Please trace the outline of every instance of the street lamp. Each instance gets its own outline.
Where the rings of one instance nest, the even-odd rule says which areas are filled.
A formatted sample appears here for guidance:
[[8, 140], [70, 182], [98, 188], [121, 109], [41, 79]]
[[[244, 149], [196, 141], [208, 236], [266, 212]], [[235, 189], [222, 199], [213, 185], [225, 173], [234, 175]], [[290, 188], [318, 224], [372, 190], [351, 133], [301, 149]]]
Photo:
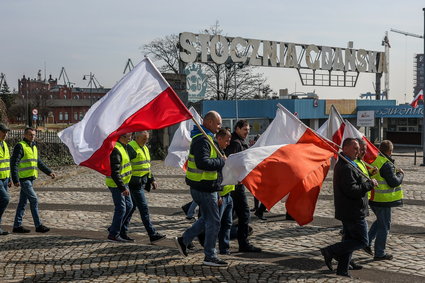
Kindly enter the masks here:
[[90, 86], [90, 99], [91, 105], [94, 104], [94, 100], [92, 96], [92, 92], [93, 84], [97, 90], [98, 86], [101, 87], [100, 83], [99, 83], [95, 77], [95, 76], [91, 71], [90, 74], [86, 75], [83, 75], [83, 80], [87, 80], [87, 76], [89, 77], [89, 81], [87, 85], [88, 86]]
[[240, 69], [244, 68], [245, 66], [245, 64], [241, 62], [239, 63], [231, 62], [233, 63], [228, 63], [226, 64], [226, 68], [230, 70], [233, 65], [234, 73], [234, 93], [236, 116], [236, 123], [239, 119], [238, 107], [237, 88], [237, 79], [236, 74], [237, 68]]

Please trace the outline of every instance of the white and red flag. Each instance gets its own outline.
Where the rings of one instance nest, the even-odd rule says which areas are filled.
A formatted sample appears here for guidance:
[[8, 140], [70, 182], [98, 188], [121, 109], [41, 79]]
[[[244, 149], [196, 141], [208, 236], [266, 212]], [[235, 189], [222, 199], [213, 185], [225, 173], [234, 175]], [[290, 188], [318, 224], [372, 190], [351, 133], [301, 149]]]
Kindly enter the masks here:
[[364, 155], [363, 159], [366, 163], [370, 164], [375, 161], [375, 160], [379, 154], [379, 149], [371, 142], [358, 130], [347, 120], [345, 120], [345, 127], [343, 139], [350, 138], [356, 138], [363, 139], [366, 143], [367, 147], [365, 157]]
[[246, 150], [229, 156], [223, 169], [223, 185], [230, 184], [243, 183], [260, 202], [270, 209], [280, 200], [288, 196], [285, 204], [288, 212], [300, 225], [305, 225], [312, 221], [317, 199], [322, 185], [330, 166], [330, 159], [334, 154], [336, 150], [282, 106], [280, 104], [275, 118], [253, 147]]
[[420, 100], [424, 101], [424, 97], [423, 90], [420, 90], [418, 94], [415, 96], [413, 100], [410, 104], [413, 108], [416, 108], [417, 107]]
[[[179, 127], [174, 134], [173, 138], [170, 145], [168, 149], [168, 153], [165, 159], [164, 164], [170, 167], [182, 168], [185, 172], [187, 168], [187, 163], [189, 152], [191, 140], [190, 134], [195, 124], [193, 120], [191, 119], [180, 123]], [[188, 109], [196, 121], [200, 124], [202, 124], [202, 118], [192, 106]]]
[[364, 161], [370, 164], [375, 160], [379, 153], [378, 148], [372, 143], [359, 131], [347, 120], [342, 118], [342, 117], [336, 108], [332, 105], [328, 120], [317, 130], [318, 134], [328, 139], [333, 141], [336, 145], [342, 146], [343, 139], [350, 138], [358, 138], [362, 139], [366, 142], [367, 146], [367, 150], [364, 159]]
[[150, 60], [149, 58], [145, 58], [130, 72], [123, 77], [109, 92], [92, 106], [80, 122], [58, 133], [61, 140], [67, 145], [76, 164], [91, 168], [105, 175], [110, 175], [110, 154], [120, 136], [127, 133], [145, 130], [158, 129], [172, 125], [191, 118], [192, 116], [180, 99]]
[[334, 106], [335, 105], [331, 105], [330, 113], [328, 119], [317, 131], [318, 134], [332, 141], [338, 145], [342, 144], [345, 126], [344, 120], [340, 114]]

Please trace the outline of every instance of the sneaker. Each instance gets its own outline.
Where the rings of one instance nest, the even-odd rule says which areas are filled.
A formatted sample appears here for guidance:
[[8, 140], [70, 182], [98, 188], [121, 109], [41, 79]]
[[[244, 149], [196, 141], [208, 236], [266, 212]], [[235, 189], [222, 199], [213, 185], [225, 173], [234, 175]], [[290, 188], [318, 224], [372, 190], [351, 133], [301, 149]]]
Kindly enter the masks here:
[[360, 270], [364, 267], [363, 266], [359, 264], [352, 260], [351, 262], [350, 260], [349, 266], [349, 270]]
[[120, 234], [120, 237], [124, 240], [128, 242], [134, 242], [135, 240], [127, 235], [128, 234]]
[[248, 246], [243, 247], [239, 247], [239, 252], [261, 252], [262, 250], [263, 249], [254, 246], [250, 244], [246, 245]]
[[43, 225], [39, 225], [41, 226], [36, 227], [36, 232], [43, 233], [49, 232], [50, 230], [51, 229]]
[[122, 238], [122, 237], [118, 235], [116, 236], [108, 235], [107, 239], [109, 240], [107, 241], [118, 242], [128, 242]]
[[210, 266], [223, 267], [227, 267], [228, 265], [228, 263], [216, 257], [212, 258], [208, 258], [206, 256], [203, 262], [204, 265]]
[[226, 250], [224, 251], [220, 251], [219, 254], [224, 255], [230, 255], [231, 254], [230, 250]]
[[186, 245], [183, 242], [183, 238], [181, 237], [175, 237], [175, 243], [181, 255], [182, 255], [186, 257], [188, 256], [187, 249]]
[[365, 246], [367, 247], [363, 248], [363, 252], [364, 251], [370, 255], [374, 256], [373, 255], [373, 252], [371, 248], [371, 246]]
[[7, 235], [10, 233], [6, 231], [5, 231], [0, 228], [0, 235], [2, 236]]
[[30, 233], [30, 230], [23, 227], [24, 226], [20, 226], [18, 227], [14, 227], [13, 229], [13, 233]]
[[154, 243], [163, 239], [166, 238], [166, 235], [160, 234], [161, 233], [157, 233], [151, 236], [150, 237], [150, 242], [153, 243]]
[[392, 258], [394, 257], [390, 254], [385, 254], [384, 256], [380, 257], [375, 256], [373, 259], [375, 261], [390, 260], [394, 259]]
[[187, 216], [186, 219], [187, 220], [193, 223], [194, 222], [196, 222], [196, 218], [195, 217], [191, 217]]

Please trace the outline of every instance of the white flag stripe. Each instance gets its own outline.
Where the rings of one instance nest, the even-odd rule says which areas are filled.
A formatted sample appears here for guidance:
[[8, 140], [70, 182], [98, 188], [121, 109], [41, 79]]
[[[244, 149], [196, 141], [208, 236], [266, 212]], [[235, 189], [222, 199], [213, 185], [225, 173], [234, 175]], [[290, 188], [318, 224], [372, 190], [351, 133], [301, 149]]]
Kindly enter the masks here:
[[232, 154], [228, 157], [222, 170], [223, 174], [223, 180], [222, 185], [231, 185], [236, 184], [241, 181], [257, 166], [265, 159], [272, 155], [273, 153], [284, 145], [280, 144], [281, 145], [275, 145], [256, 147], [252, 147], [244, 151]]
[[302, 137], [306, 130], [306, 126], [302, 123], [299, 122], [298, 118], [297, 118], [285, 108], [278, 106], [275, 118], [253, 146], [254, 147], [259, 147], [269, 145], [273, 145], [292, 144], [296, 143]]
[[[159, 72], [149, 59], [145, 58], [129, 73], [122, 78], [107, 94], [93, 105], [84, 117], [82, 121], [62, 131], [58, 134], [61, 139], [69, 148], [76, 164], [78, 164], [90, 158], [93, 153], [101, 147], [103, 142], [110, 134], [116, 130], [132, 115], [150, 102], [169, 87], [168, 83], [163, 79]], [[113, 119], [109, 119], [112, 113], [117, 114]]]
[[[165, 159], [164, 164], [170, 167], [178, 167], [183, 168], [189, 154], [190, 145], [191, 141], [190, 133], [193, 128], [195, 124], [192, 119], [190, 119], [180, 123], [179, 127], [174, 134], [173, 138], [170, 145], [168, 149], [168, 153]], [[189, 110], [196, 121], [200, 124], [202, 124], [202, 118], [192, 106]]]

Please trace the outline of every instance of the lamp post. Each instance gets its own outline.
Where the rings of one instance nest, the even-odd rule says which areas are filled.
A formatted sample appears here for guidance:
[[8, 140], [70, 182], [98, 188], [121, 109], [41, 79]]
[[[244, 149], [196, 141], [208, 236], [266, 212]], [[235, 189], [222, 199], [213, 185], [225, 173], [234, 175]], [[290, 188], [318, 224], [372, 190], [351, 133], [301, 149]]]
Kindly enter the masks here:
[[88, 86], [90, 86], [90, 107], [94, 104], [94, 100], [92, 96], [92, 93], [93, 83], [96, 88], [97, 88], [96, 80], [94, 75], [91, 71], [89, 75], [83, 75], [83, 80], [87, 80], [87, 76], [89, 76], [89, 81], [87, 85]]
[[[423, 101], [423, 112], [422, 131], [422, 137], [423, 155], [423, 160], [421, 166], [425, 166], [425, 126], [425, 98]], [[424, 37], [423, 35], [424, 43], [424, 52], [423, 57], [425, 60], [425, 8], [423, 8], [424, 16]], [[423, 82], [423, 91], [425, 91], [425, 77], [424, 77]], [[425, 76], [425, 63], [424, 61], [423, 68], [424, 76]]]

